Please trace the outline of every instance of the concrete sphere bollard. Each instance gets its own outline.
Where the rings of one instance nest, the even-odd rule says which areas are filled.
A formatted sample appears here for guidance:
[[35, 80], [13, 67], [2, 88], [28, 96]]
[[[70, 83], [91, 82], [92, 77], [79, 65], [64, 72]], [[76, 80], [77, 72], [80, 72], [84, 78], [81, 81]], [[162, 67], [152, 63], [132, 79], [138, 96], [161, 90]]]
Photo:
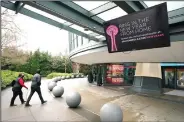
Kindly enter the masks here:
[[54, 81], [50, 81], [49, 80], [48, 85], [52, 82]]
[[61, 81], [62, 79], [62, 77], [58, 77], [58, 81]]
[[54, 79], [55, 78], [51, 79], [52, 80], [48, 82], [48, 86], [51, 82], [55, 82], [53, 81]]
[[52, 91], [53, 95], [56, 97], [61, 97], [62, 96], [64, 92], [64, 88], [61, 86], [55, 86]]
[[123, 113], [121, 107], [115, 104], [110, 103], [106, 103], [108, 104], [103, 105], [100, 111], [100, 116], [101, 122], [122, 122], [123, 120]]
[[66, 76], [66, 79], [69, 79], [70, 77], [71, 76]]
[[57, 85], [55, 81], [54, 83], [53, 81], [48, 84], [48, 88], [51, 92], [53, 88]]
[[69, 95], [68, 93], [66, 97], [66, 101], [67, 105], [71, 108], [75, 108], [78, 107], [78, 106], [81, 102], [81, 95], [77, 92], [74, 91], [70, 92]]
[[62, 76], [62, 80], [66, 79], [65, 78], [65, 76]]
[[58, 82], [60, 79], [59, 77], [56, 78]]
[[53, 82], [57, 82], [59, 80], [57, 78], [53, 78], [52, 80]]

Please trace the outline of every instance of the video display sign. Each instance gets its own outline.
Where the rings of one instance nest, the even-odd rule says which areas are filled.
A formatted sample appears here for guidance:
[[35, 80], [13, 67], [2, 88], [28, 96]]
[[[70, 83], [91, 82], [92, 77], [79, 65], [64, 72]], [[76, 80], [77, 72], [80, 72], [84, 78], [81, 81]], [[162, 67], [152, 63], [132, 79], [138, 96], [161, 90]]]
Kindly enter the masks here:
[[109, 54], [110, 53], [135, 50], [147, 49], [165, 47], [169, 47], [170, 45], [169, 29], [168, 18], [167, 7], [166, 3], [163, 3], [149, 8], [141, 11], [130, 14], [119, 18], [108, 21], [104, 23], [104, 29], [108, 47]]
[[124, 74], [124, 66], [122, 65], [107, 65], [107, 71], [106, 82], [112, 84], [121, 84], [125, 81], [124, 80], [122, 76], [123, 72]]

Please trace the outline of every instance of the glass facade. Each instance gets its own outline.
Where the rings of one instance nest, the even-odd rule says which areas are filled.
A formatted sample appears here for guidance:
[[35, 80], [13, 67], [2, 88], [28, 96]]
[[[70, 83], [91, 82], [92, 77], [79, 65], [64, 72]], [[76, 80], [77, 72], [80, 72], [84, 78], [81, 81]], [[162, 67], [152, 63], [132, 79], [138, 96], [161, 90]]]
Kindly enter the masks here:
[[177, 69], [177, 87], [182, 88], [184, 88], [184, 68], [180, 68], [182, 69]]
[[165, 82], [164, 87], [166, 88], [170, 88], [174, 89], [175, 85], [175, 69], [173, 68], [165, 68], [164, 71], [164, 76]]
[[[124, 85], [126, 86], [133, 85], [135, 72], [136, 70], [136, 63], [122, 63], [120, 64], [113, 63], [109, 64], [95, 64], [94, 63], [92, 72], [93, 76], [93, 82], [96, 82], [98, 85], [98, 81], [102, 82], [102, 84], [107, 85]], [[179, 89], [184, 90], [184, 65], [182, 66], [181, 64], [177, 64], [177, 66], [170, 63], [171, 64], [161, 64], [162, 74], [162, 88], [177, 89]], [[168, 66], [163, 66], [166, 65]]]
[[114, 63], [110, 64], [94, 64], [93, 67], [92, 71], [93, 77], [93, 82], [97, 82], [98, 85], [98, 81], [102, 82], [102, 84], [107, 85], [132, 85], [133, 83], [135, 72], [135, 67], [136, 63], [123, 63], [121, 64]]
[[184, 87], [184, 64], [180, 63], [176, 64], [178, 63], [172, 63], [168, 64], [170, 63], [162, 65], [161, 64], [162, 68], [162, 74], [163, 78], [162, 79], [163, 83], [162, 81], [163, 85], [162, 83], [163, 88], [179, 89], [182, 89], [183, 91]]
[[120, 84], [118, 85], [123, 84], [124, 80], [124, 65], [113, 64], [109, 64], [108, 66], [107, 64], [106, 78], [105, 77], [106, 83], [111, 84]]
[[[92, 74], [92, 81], [98, 83], [96, 84], [117, 85], [133, 85], [135, 72], [136, 68], [136, 63], [122, 63], [120, 64], [113, 63], [109, 64], [95, 64], [93, 65]], [[178, 89], [184, 89], [184, 63], [161, 63], [162, 73], [162, 86], [163, 88]], [[100, 43], [93, 40], [90, 40], [86, 38], [69, 32], [69, 49], [71, 53], [74, 50], [75, 53], [76, 49], [81, 49], [81, 47], [85, 47], [84, 48]]]
[[[96, 84], [113, 85], [133, 85], [135, 72], [136, 68], [136, 63], [122, 63], [120, 64], [113, 63], [109, 64], [95, 64], [93, 65], [92, 74], [92, 81], [98, 83]], [[163, 88], [178, 89], [184, 89], [184, 63], [161, 63], [162, 73], [162, 86]], [[69, 49], [71, 53], [74, 49], [74, 51], [77, 49], [81, 49], [81, 47], [85, 47], [84, 48], [100, 43], [88, 39], [69, 32]]]
[[69, 37], [69, 50], [70, 52], [76, 49], [78, 49], [85, 46], [89, 46], [92, 45], [100, 43], [93, 40], [90, 40], [86, 38], [75, 34], [70, 32], [68, 32], [69, 34], [68, 33]]

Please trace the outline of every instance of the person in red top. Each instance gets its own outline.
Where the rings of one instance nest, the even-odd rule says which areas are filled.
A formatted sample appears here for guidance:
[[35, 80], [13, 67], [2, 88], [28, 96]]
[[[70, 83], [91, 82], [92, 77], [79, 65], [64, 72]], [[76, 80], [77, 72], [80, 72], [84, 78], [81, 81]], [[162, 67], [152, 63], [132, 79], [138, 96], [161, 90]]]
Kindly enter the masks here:
[[20, 76], [19, 83], [21, 86], [21, 87], [25, 87], [27, 89], [29, 88], [25, 86], [24, 83], [24, 78], [23, 80], [24, 75], [23, 73], [21, 78]]
[[27, 89], [29, 88], [24, 85], [24, 81], [23, 77], [24, 79], [24, 74], [19, 74], [18, 78], [16, 79], [15, 84], [14, 84], [12, 89], [13, 93], [13, 96], [10, 103], [10, 106], [16, 106], [14, 103], [15, 100], [18, 95], [20, 99], [22, 104], [26, 102], [25, 100], [24, 102], [23, 96], [22, 87], [26, 88]]

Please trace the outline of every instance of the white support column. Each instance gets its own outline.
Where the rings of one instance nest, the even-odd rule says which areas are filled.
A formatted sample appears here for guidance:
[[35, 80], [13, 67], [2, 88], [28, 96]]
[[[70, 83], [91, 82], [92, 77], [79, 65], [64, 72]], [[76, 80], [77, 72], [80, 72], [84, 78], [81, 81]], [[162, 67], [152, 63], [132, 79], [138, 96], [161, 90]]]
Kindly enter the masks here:
[[135, 76], [143, 76], [150, 77], [154, 77], [162, 79], [161, 67], [160, 63], [137, 63], [136, 65], [136, 69]]
[[136, 69], [134, 79], [133, 90], [137, 92], [151, 93], [155, 93], [158, 94], [162, 93], [162, 78], [161, 67], [160, 63], [137, 63], [136, 65]]

